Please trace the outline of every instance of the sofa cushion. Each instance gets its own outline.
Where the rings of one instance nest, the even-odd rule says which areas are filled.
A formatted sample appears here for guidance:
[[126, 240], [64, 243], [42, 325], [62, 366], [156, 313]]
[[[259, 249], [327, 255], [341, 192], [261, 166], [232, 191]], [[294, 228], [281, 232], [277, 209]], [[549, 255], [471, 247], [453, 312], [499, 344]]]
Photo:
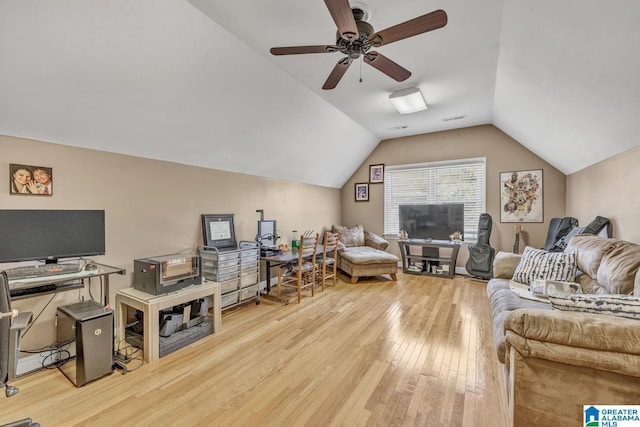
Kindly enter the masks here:
[[521, 255], [502, 251], [498, 251], [494, 257], [493, 266], [493, 277], [497, 278], [508, 279], [512, 278], [517, 267], [521, 259]]
[[564, 252], [568, 253], [573, 252], [577, 252], [577, 266], [579, 270], [590, 277], [595, 279], [602, 259], [605, 254], [613, 249], [616, 242], [612, 239], [607, 239], [587, 234], [573, 236], [570, 241]]
[[388, 247], [389, 243], [386, 239], [376, 234], [366, 230], [364, 232], [365, 241], [365, 245], [376, 249], [384, 251]]
[[354, 264], [367, 265], [375, 264], [398, 263], [399, 259], [395, 255], [366, 246], [359, 247], [347, 247], [344, 251], [340, 253], [340, 257]]
[[505, 320], [511, 311], [523, 308], [530, 308], [551, 310], [550, 304], [533, 301], [520, 298], [509, 289], [499, 289], [494, 291], [490, 300], [492, 316], [492, 321], [494, 344], [496, 348], [497, 357], [501, 363], [505, 363], [505, 352], [506, 350], [504, 328]]
[[494, 293], [499, 290], [505, 290], [503, 289], [510, 290], [510, 280], [506, 279], [499, 279], [495, 278], [488, 281], [486, 289], [488, 297], [491, 299]]
[[513, 276], [513, 280], [529, 285], [534, 279], [542, 279], [562, 281], [574, 281], [575, 279], [577, 265], [575, 252], [567, 253], [549, 252], [532, 248], [527, 246], [523, 252], [522, 257]]
[[640, 267], [640, 245], [625, 241], [585, 234], [574, 236], [565, 251], [576, 251], [578, 268], [586, 274], [578, 278], [584, 293], [605, 294], [632, 294], [636, 289], [636, 294], [640, 296], [640, 286], [635, 285], [639, 279], [637, 273]]
[[565, 295], [560, 294], [556, 295], [549, 295], [549, 302], [553, 308], [566, 311], [575, 311], [600, 314], [605, 314], [640, 320], [640, 298], [627, 295]]
[[595, 280], [606, 289], [606, 293], [617, 294], [632, 294], [634, 290], [635, 279], [637, 273], [640, 268], [640, 246], [629, 242], [619, 242], [612, 250], [604, 254]]
[[358, 224], [353, 227], [348, 227], [337, 225], [332, 225], [332, 233], [340, 233], [339, 239], [346, 247], [363, 246], [365, 245], [365, 234], [364, 229], [362, 225]]

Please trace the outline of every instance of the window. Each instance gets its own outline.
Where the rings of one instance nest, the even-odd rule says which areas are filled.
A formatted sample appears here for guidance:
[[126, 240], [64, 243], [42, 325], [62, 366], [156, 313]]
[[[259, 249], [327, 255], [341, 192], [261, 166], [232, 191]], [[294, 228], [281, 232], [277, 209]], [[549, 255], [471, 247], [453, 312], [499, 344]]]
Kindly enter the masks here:
[[485, 158], [476, 158], [456, 161], [394, 166], [387, 166], [384, 179], [385, 201], [384, 231], [385, 235], [399, 235], [399, 204], [423, 204], [464, 203], [464, 240], [473, 242], [477, 240], [477, 234], [479, 215], [485, 211]]

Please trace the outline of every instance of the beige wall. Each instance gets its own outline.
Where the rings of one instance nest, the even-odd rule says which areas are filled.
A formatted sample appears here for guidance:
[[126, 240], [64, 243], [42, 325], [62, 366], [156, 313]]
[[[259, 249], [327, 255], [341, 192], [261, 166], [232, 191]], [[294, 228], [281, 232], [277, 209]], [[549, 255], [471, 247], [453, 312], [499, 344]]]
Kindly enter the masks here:
[[[200, 214], [235, 213], [236, 235], [238, 240], [254, 240], [259, 216], [255, 209], [265, 209], [265, 219], [275, 219], [283, 237], [278, 243], [291, 241], [291, 231], [311, 229], [321, 232], [325, 228], [340, 222], [340, 190], [241, 174], [213, 170], [16, 138], [0, 136], [0, 175], [1, 179], [0, 204], [1, 209], [104, 209], [106, 213], [106, 255], [94, 259], [107, 264], [126, 268], [127, 276], [112, 276], [110, 302], [115, 304], [114, 291], [131, 285], [133, 260], [137, 258], [195, 250], [202, 242]], [[54, 176], [54, 196], [48, 197], [9, 195], [9, 163], [47, 166], [52, 167]], [[59, 293], [24, 339], [25, 349], [53, 343], [55, 338], [53, 320], [56, 307], [79, 301], [80, 291]], [[49, 300], [48, 295], [14, 302], [15, 308], [39, 313]], [[94, 295], [100, 290], [94, 285]]]
[[638, 212], [640, 212], [640, 193], [637, 186], [640, 181], [640, 147], [631, 150], [591, 166], [567, 177], [567, 215], [577, 217], [581, 226], [585, 226], [597, 216], [602, 216], [610, 219], [612, 226], [611, 232], [614, 237], [635, 242], [640, 242], [640, 221], [638, 221]]
[[[370, 186], [370, 202], [354, 202], [354, 183], [368, 181], [369, 165], [382, 163], [388, 166], [481, 157], [486, 157], [486, 210], [493, 218], [491, 245], [497, 250], [512, 251], [514, 240], [514, 223], [500, 223], [500, 204], [499, 173], [507, 171], [537, 169], [543, 169], [544, 223], [527, 223], [521, 241], [520, 252], [526, 244], [536, 247], [544, 247], [549, 219], [565, 216], [565, 175], [492, 125], [481, 126], [382, 141], [345, 185], [342, 190], [342, 218], [345, 225], [362, 224], [368, 229], [377, 233], [383, 233], [384, 210], [383, 184], [374, 184]], [[458, 258], [458, 267], [463, 266], [469, 254], [464, 248]], [[399, 250], [395, 240], [391, 239], [389, 250], [399, 256]]]

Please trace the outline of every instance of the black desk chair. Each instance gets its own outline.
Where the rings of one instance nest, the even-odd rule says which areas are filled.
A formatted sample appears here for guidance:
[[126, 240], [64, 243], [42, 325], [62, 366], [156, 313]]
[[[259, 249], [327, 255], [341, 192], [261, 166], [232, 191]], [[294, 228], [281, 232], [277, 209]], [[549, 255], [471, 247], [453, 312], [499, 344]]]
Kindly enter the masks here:
[[18, 393], [18, 389], [7, 384], [9, 379], [10, 349], [10, 345], [11, 323], [13, 315], [11, 307], [11, 301], [7, 275], [3, 270], [0, 274], [0, 385], [5, 388], [5, 393], [8, 398]]

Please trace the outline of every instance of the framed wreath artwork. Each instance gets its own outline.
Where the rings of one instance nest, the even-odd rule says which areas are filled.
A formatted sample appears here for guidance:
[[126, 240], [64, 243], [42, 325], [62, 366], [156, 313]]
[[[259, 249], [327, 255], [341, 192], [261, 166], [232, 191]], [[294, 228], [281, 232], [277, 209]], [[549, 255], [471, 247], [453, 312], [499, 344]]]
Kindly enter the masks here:
[[501, 214], [500, 221], [507, 223], [519, 222], [522, 223], [543, 223], [543, 173], [542, 169], [531, 170], [500, 172], [500, 208]]
[[369, 184], [367, 183], [356, 183], [355, 186], [355, 201], [358, 202], [369, 201]]

